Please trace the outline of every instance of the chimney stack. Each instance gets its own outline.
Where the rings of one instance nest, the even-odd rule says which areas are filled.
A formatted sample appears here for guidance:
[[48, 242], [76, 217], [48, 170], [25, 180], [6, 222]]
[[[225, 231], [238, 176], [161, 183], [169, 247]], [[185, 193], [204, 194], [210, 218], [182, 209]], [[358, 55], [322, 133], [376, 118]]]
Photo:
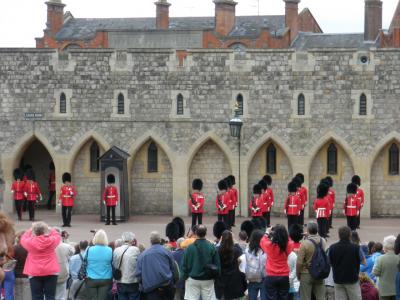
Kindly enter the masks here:
[[215, 31], [219, 34], [223, 36], [227, 36], [234, 28], [235, 24], [235, 7], [237, 4], [237, 2], [230, 0], [214, 0], [215, 6]]
[[378, 0], [365, 0], [365, 8], [364, 41], [375, 41], [379, 33], [382, 28], [382, 1]]
[[301, 0], [284, 0], [285, 4], [285, 23], [286, 27], [290, 29], [290, 39], [291, 43], [297, 36], [299, 31], [299, 23], [298, 8], [298, 4]]
[[46, 1], [47, 9], [47, 15], [46, 32], [51, 36], [55, 36], [59, 31], [62, 27], [64, 22], [64, 10], [65, 4], [63, 4], [61, 0], [51, 0], [47, 2]]
[[168, 0], [160, 0], [156, 2], [155, 1], [156, 9], [156, 28], [158, 29], [162, 29], [167, 30], [169, 27], [169, 6], [172, 5], [166, 1]]

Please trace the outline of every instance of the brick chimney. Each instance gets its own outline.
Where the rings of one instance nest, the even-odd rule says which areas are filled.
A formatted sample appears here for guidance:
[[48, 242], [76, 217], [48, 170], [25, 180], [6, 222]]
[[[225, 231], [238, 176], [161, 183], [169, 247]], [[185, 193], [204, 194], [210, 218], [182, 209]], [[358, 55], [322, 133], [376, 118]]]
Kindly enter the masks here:
[[46, 33], [50, 36], [55, 36], [59, 31], [62, 28], [64, 20], [64, 10], [65, 4], [63, 4], [61, 0], [51, 0], [47, 2], [46, 1], [47, 9], [47, 14]]
[[235, 6], [238, 4], [232, 0], [214, 0], [215, 6], [215, 31], [219, 34], [223, 36], [227, 36], [234, 28], [235, 24]]
[[290, 38], [291, 42], [297, 37], [299, 30], [299, 21], [298, 8], [298, 4], [301, 0], [284, 0], [285, 4], [285, 22], [286, 28], [290, 28]]
[[364, 40], [369, 41], [375, 41], [379, 33], [382, 28], [382, 1], [378, 0], [365, 0], [365, 9]]
[[163, 29], [165, 30], [169, 28], [169, 6], [172, 5], [166, 1], [168, 0], [160, 0], [156, 2], [155, 1], [156, 9], [156, 28], [159, 29]]

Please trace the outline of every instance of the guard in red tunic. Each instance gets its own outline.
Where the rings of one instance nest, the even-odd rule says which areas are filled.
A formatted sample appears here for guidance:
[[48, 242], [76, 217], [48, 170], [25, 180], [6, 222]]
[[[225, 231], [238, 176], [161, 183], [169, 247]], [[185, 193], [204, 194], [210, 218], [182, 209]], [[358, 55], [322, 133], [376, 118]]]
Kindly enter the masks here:
[[226, 193], [227, 191], [227, 186], [225, 180], [220, 180], [218, 183], [218, 190], [216, 199], [215, 204], [217, 210], [218, 220], [224, 222], [228, 230], [230, 230], [230, 224], [228, 218], [228, 210], [230, 198], [229, 197]]
[[330, 206], [330, 214], [328, 220], [328, 228], [327, 232], [329, 233], [329, 229], [334, 227], [332, 227], [333, 216], [335, 204], [335, 198], [336, 196], [335, 191], [333, 188], [333, 181], [332, 177], [328, 176], [323, 180], [327, 183], [327, 184], [329, 187], [328, 194], [327, 196], [329, 200]]
[[35, 213], [35, 206], [37, 202], [42, 200], [42, 195], [38, 184], [35, 180], [35, 175], [33, 169], [28, 169], [26, 173], [27, 180], [24, 187], [24, 195], [26, 199], [28, 204], [27, 203], [29, 214], [29, 219], [30, 221], [34, 221]]
[[203, 183], [201, 179], [194, 179], [192, 183], [192, 188], [193, 190], [189, 200], [189, 206], [191, 210], [192, 218], [192, 228], [197, 224], [202, 224], [203, 209], [204, 205], [205, 199], [204, 195], [201, 192], [203, 185]]
[[269, 175], [265, 175], [263, 178], [263, 179], [267, 184], [267, 188], [265, 192], [267, 200], [267, 211], [265, 215], [266, 223], [267, 227], [270, 227], [270, 216], [272, 208], [274, 204], [274, 195], [273, 191], [271, 187], [272, 181], [272, 177]]
[[115, 215], [115, 209], [119, 200], [118, 191], [116, 186], [115, 185], [115, 177], [112, 173], [107, 176], [107, 181], [108, 185], [105, 188], [103, 194], [103, 202], [105, 203], [106, 207], [107, 215], [107, 219], [105, 225], [110, 225], [110, 212], [111, 210], [112, 218], [112, 223], [113, 225], [117, 225]]
[[[27, 173], [30, 171], [28, 170], [33, 170], [32, 166], [30, 164], [26, 164], [25, 166], [24, 164], [23, 171], [24, 174], [23, 179], [25, 185], [28, 180]], [[23, 209], [24, 213], [26, 211], [28, 206], [28, 202], [26, 198], [25, 197], [23, 205]]]
[[295, 177], [297, 178], [300, 183], [299, 192], [302, 202], [302, 206], [301, 210], [299, 223], [303, 226], [304, 224], [304, 211], [308, 201], [308, 191], [306, 187], [304, 185], [303, 187], [304, 181], [304, 176], [302, 173], [298, 173]]
[[354, 175], [352, 178], [352, 183], [356, 184], [357, 186], [357, 191], [356, 195], [359, 201], [360, 205], [360, 213], [357, 217], [357, 229], [360, 229], [360, 219], [361, 211], [363, 207], [365, 202], [364, 193], [363, 189], [360, 188], [361, 184], [361, 179], [358, 175]]
[[327, 197], [329, 189], [329, 186], [324, 183], [320, 183], [317, 188], [317, 199], [314, 201], [313, 208], [316, 214], [317, 221], [318, 225], [318, 232], [321, 237], [326, 238], [327, 236], [328, 222], [330, 207], [329, 198]]
[[13, 198], [15, 202], [15, 205], [18, 217], [18, 220], [22, 220], [23, 203], [24, 203], [25, 198], [24, 194], [24, 190], [25, 182], [21, 179], [23, 179], [23, 174], [22, 170], [18, 168], [14, 170], [13, 175], [15, 180], [12, 184], [11, 189], [11, 193], [13, 194]]
[[288, 191], [289, 193], [286, 199], [284, 207], [284, 212], [287, 216], [288, 222], [288, 228], [290, 228], [292, 224], [298, 224], [298, 219], [300, 214], [301, 206], [301, 199], [297, 192], [297, 185], [295, 182], [291, 181], [288, 185]]
[[352, 231], [355, 231], [357, 228], [357, 217], [359, 216], [360, 212], [361, 204], [357, 195], [357, 185], [353, 183], [349, 183], [347, 187], [347, 195], [344, 204], [344, 214], [346, 215], [347, 221], [347, 226], [351, 228]]
[[233, 203], [233, 211], [231, 212], [232, 216], [231, 219], [232, 225], [234, 228], [235, 224], [235, 210], [238, 205], [238, 191], [235, 187], [236, 181], [235, 182], [235, 178], [233, 175], [229, 175], [228, 177], [230, 181], [231, 185], [230, 189], [231, 191], [231, 196]]
[[232, 189], [232, 183], [230, 178], [229, 176], [224, 179], [227, 185], [228, 189], [226, 194], [229, 199], [228, 202], [228, 221], [231, 228], [232, 226], [234, 221], [235, 207], [235, 197], [234, 192]]
[[257, 184], [253, 186], [253, 194], [250, 200], [249, 205], [250, 212], [253, 219], [258, 219], [263, 217], [261, 208], [263, 205], [263, 201], [264, 201], [263, 197], [262, 188], [259, 184]]
[[48, 196], [48, 200], [47, 205], [48, 210], [51, 210], [53, 207], [53, 198], [55, 194], [56, 188], [55, 171], [55, 167], [53, 162], [52, 161], [49, 165], [49, 168], [50, 172], [48, 178], [48, 192], [49, 192]]
[[69, 173], [64, 173], [62, 176], [63, 185], [60, 192], [59, 198], [59, 202], [62, 206], [62, 215], [63, 223], [62, 227], [71, 227], [71, 217], [72, 209], [74, 205], [74, 200], [77, 194], [76, 188], [71, 184], [71, 174]]

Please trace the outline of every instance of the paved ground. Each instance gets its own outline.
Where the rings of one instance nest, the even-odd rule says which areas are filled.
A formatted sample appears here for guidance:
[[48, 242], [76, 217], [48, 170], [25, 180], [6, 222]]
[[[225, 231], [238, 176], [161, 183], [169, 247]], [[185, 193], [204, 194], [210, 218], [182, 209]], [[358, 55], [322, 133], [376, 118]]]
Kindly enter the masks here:
[[[77, 215], [72, 217], [72, 227], [66, 229], [70, 234], [70, 241], [78, 241], [92, 238], [91, 229], [105, 229], [110, 240], [114, 240], [120, 237], [121, 233], [125, 231], [131, 231], [135, 233], [138, 241], [146, 245], [149, 245], [148, 237], [150, 232], [155, 230], [159, 231], [162, 235], [165, 234], [165, 225], [173, 218], [168, 216], [154, 216], [148, 215], [132, 216], [128, 223], [121, 223], [116, 226], [105, 226], [104, 223], [99, 222], [99, 217], [94, 215]], [[360, 237], [363, 242], [367, 242], [371, 240], [378, 241], [382, 241], [385, 236], [393, 234], [397, 236], [400, 232], [400, 219], [395, 219], [383, 218], [381, 219], [362, 220], [361, 224]], [[61, 226], [61, 215], [46, 211], [37, 211], [37, 219], [45, 221], [51, 226]], [[345, 219], [334, 219], [334, 226], [329, 243], [337, 241], [337, 228], [346, 224]], [[208, 238], [212, 239], [212, 225], [215, 221], [217, 217], [205, 217], [203, 221], [207, 226], [208, 230]], [[16, 229], [21, 230], [28, 229], [31, 225], [30, 221], [15, 221]], [[287, 224], [286, 219], [280, 218], [272, 218], [272, 224]], [[240, 225], [232, 230], [237, 238], [239, 227], [244, 218], [239, 218], [236, 223]], [[192, 218], [186, 217], [184, 219], [188, 229]], [[27, 220], [27, 213], [23, 218]], [[16, 216], [11, 216], [16, 220]]]

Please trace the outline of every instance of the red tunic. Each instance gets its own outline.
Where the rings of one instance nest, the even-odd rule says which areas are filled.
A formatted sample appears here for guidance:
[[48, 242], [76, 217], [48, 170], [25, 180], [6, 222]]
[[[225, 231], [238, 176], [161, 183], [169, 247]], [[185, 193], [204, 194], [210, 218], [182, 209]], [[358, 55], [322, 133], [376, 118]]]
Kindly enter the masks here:
[[264, 213], [268, 211], [268, 196], [267, 191], [264, 191], [263, 195], [262, 193], [261, 195], [261, 199], [262, 199], [260, 204], [259, 206], [261, 210], [262, 213]]
[[24, 200], [25, 196], [24, 195], [24, 188], [25, 184], [24, 181], [20, 181], [16, 180], [18, 181], [14, 181], [11, 187], [11, 191], [13, 194], [13, 199], [17, 201], [19, 201]]
[[302, 203], [302, 209], [303, 211], [307, 203], [308, 199], [308, 192], [306, 187], [302, 186], [299, 189], [299, 193], [301, 197]]
[[52, 171], [49, 173], [48, 184], [48, 190], [52, 192], [53, 192], [57, 189], [56, 188], [55, 173], [56, 172]]
[[263, 200], [263, 196], [261, 195], [259, 196], [254, 196], [254, 198], [250, 199], [249, 207], [251, 214], [252, 217], [260, 217], [262, 216], [262, 212], [261, 208]]
[[229, 210], [228, 209], [228, 204], [229, 206], [228, 200], [229, 202], [229, 197], [226, 196], [226, 193], [218, 195], [217, 195], [215, 203], [215, 205], [217, 209], [217, 214], [220, 215], [227, 215]]
[[[191, 196], [193, 198], [188, 200], [188, 202], [191, 209], [191, 213], [203, 213], [203, 210], [205, 199], [204, 195], [200, 192], [194, 192], [196, 193], [192, 193]], [[192, 199], [196, 203], [194, 204], [192, 203]]]
[[104, 189], [103, 196], [103, 201], [105, 202], [106, 206], [116, 206], [118, 201], [119, 200], [117, 187], [113, 185], [109, 185]]
[[364, 205], [365, 200], [364, 197], [364, 191], [360, 188], [357, 189], [356, 197], [358, 198], [360, 205], [360, 209], [362, 209]]
[[228, 189], [225, 195], [226, 195], [228, 204], [228, 209], [229, 211], [234, 209], [235, 208], [234, 203], [234, 196], [231, 189]]
[[288, 195], [287, 200], [286, 198], [284, 209], [285, 207], [285, 214], [290, 215], [300, 215], [301, 207], [301, 199], [300, 197], [297, 193], [293, 195]]
[[332, 214], [334, 206], [335, 206], [335, 191], [331, 188], [329, 188], [327, 197], [328, 197], [329, 202], [330, 206], [329, 211], [329, 217]]
[[347, 196], [347, 197], [344, 204], [344, 213], [345, 215], [350, 217], [354, 216], [358, 216], [360, 211], [360, 202], [358, 197], [356, 196], [358, 195], [349, 195], [351, 196]]
[[232, 192], [234, 205], [236, 207], [238, 204], [238, 190], [236, 188], [232, 187], [231, 190], [231, 194]]
[[27, 180], [24, 187], [24, 195], [25, 195], [27, 200], [30, 201], [38, 201], [40, 196], [41, 196], [41, 192], [39, 186], [36, 181]]
[[316, 218], [328, 218], [330, 214], [329, 213], [331, 205], [330, 206], [329, 198], [325, 197], [323, 198], [318, 198], [314, 201], [313, 208], [315, 210], [316, 214]]
[[67, 206], [69, 207], [74, 206], [74, 200], [77, 194], [76, 189], [74, 186], [68, 185], [62, 185], [59, 197], [60, 202], [61, 200], [62, 206]]
[[272, 188], [267, 188], [268, 198], [267, 203], [268, 201], [267, 207], [268, 205], [267, 211], [270, 212], [274, 204], [274, 196]]

